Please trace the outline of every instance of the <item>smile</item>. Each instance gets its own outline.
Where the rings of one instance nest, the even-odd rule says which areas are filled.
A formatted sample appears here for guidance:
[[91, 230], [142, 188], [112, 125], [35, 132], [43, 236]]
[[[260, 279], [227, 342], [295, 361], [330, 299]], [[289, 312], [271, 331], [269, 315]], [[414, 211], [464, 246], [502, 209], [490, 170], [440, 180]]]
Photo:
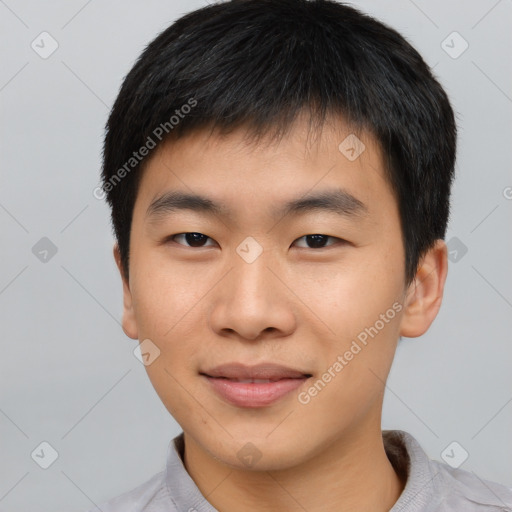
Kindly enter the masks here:
[[251, 408], [265, 407], [275, 403], [303, 385], [311, 376], [311, 374], [290, 368], [269, 363], [250, 367], [236, 363], [232, 363], [216, 367], [205, 372], [200, 373], [203, 378], [207, 380], [214, 393], [229, 403], [238, 407]]

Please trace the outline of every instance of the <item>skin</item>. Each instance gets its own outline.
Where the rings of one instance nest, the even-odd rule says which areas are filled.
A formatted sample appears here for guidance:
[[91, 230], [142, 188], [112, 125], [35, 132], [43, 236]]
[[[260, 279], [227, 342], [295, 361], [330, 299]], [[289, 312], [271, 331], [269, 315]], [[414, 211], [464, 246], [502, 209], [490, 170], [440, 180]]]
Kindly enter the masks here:
[[[415, 280], [407, 286], [404, 276], [405, 256], [396, 199], [385, 176], [379, 146], [369, 133], [358, 134], [367, 148], [354, 162], [347, 159], [337, 147], [352, 131], [339, 123], [327, 123], [318, 137], [309, 139], [306, 121], [300, 117], [281, 141], [249, 141], [241, 128], [227, 136], [200, 130], [156, 149], [143, 173], [134, 209], [131, 231], [129, 281], [123, 276], [118, 248], [114, 245], [114, 255], [123, 279], [124, 302], [123, 329], [129, 338], [153, 341], [161, 353], [146, 369], [158, 396], [185, 432], [185, 468], [209, 502], [221, 512], [278, 511], [388, 511], [405, 488], [384, 452], [381, 429], [383, 395], [399, 336], [418, 337], [428, 329], [440, 308], [447, 269], [447, 250], [442, 239], [421, 259]], [[236, 361], [251, 365], [268, 361], [311, 373], [313, 378], [275, 404], [255, 409], [233, 406], [217, 395], [198, 372], [223, 363]], [[274, 219], [270, 211], [284, 202], [312, 192], [342, 187], [366, 205], [367, 215], [342, 217], [324, 210]], [[178, 211], [152, 223], [145, 217], [148, 206], [157, 195], [169, 190], [200, 193], [230, 208], [230, 216], [212, 216], [189, 210]], [[299, 403], [298, 394], [308, 389], [351, 345], [352, 341], [397, 302], [403, 307], [353, 359], [307, 404]], [[249, 264], [235, 250], [248, 235], [257, 240], [264, 252]], [[236, 454], [250, 441], [261, 458], [250, 468]], [[192, 231], [206, 235], [202, 246], [189, 247], [184, 236], [168, 236]], [[329, 234], [325, 248], [309, 247], [304, 235]]]

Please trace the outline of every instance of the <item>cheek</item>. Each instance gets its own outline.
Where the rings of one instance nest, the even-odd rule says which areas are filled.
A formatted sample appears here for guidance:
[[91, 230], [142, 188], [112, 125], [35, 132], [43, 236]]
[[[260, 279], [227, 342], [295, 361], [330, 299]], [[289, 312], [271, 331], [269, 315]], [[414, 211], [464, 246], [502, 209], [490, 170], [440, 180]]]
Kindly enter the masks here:
[[403, 284], [400, 254], [393, 254], [380, 248], [368, 246], [359, 250], [356, 257], [345, 260], [322, 276], [303, 276], [297, 282], [300, 287], [299, 296], [304, 293], [317, 317], [315, 323], [323, 334], [317, 332], [316, 343], [323, 365], [327, 369], [336, 363], [339, 355], [346, 360], [341, 371], [337, 375], [329, 387], [333, 394], [332, 399], [343, 402], [342, 406], [350, 408], [359, 400], [369, 396], [377, 396], [381, 391], [393, 360], [399, 333], [399, 327], [403, 306], [400, 301]]
[[338, 338], [342, 340], [355, 335], [361, 330], [375, 323], [400, 297], [403, 284], [401, 277], [402, 271], [400, 257], [397, 261], [384, 256], [385, 252], [369, 247], [356, 250], [350, 257], [341, 259], [335, 264], [329, 265], [319, 264], [315, 267], [305, 268], [289, 278], [293, 283], [292, 289], [316, 315], [316, 324], [320, 319], [324, 323], [330, 336]]
[[208, 276], [202, 276], [195, 273], [193, 280], [190, 275], [190, 268], [177, 264], [170, 265], [168, 260], [160, 254], [147, 254], [139, 268], [132, 290], [134, 301], [134, 307], [138, 326], [144, 336], [164, 341], [172, 337], [178, 332], [182, 335], [186, 335], [189, 330], [202, 298], [208, 289]]

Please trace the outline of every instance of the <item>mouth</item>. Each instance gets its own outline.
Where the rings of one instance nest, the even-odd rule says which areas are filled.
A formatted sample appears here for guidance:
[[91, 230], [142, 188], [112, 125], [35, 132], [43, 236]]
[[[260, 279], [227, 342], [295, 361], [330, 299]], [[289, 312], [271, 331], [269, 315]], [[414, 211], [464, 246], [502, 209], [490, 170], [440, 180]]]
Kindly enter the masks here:
[[207, 380], [212, 390], [225, 401], [238, 407], [249, 408], [265, 407], [275, 403], [303, 385], [313, 374], [291, 368], [268, 363], [255, 366], [248, 366], [236, 363], [232, 363], [215, 367], [199, 374]]

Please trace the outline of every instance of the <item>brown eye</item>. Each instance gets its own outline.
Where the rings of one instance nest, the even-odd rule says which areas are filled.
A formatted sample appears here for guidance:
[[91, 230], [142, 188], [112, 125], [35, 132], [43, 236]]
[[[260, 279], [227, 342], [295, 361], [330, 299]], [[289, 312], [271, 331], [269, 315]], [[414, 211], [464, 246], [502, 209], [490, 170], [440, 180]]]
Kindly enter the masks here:
[[[212, 240], [207, 236], [201, 233], [195, 232], [188, 232], [186, 233], [180, 233], [169, 237], [169, 240], [176, 241], [176, 243], [194, 248], [209, 246], [205, 244], [207, 240]], [[180, 237], [185, 240], [185, 243], [182, 243], [176, 240]]]
[[[338, 241], [343, 242], [343, 240], [338, 238], [327, 235], [319, 234], [309, 234], [311, 235], [306, 235], [296, 240], [295, 243], [303, 239], [307, 246], [302, 245], [301, 247], [315, 249], [319, 249], [333, 245]], [[327, 244], [329, 239], [333, 240], [335, 243]]]

